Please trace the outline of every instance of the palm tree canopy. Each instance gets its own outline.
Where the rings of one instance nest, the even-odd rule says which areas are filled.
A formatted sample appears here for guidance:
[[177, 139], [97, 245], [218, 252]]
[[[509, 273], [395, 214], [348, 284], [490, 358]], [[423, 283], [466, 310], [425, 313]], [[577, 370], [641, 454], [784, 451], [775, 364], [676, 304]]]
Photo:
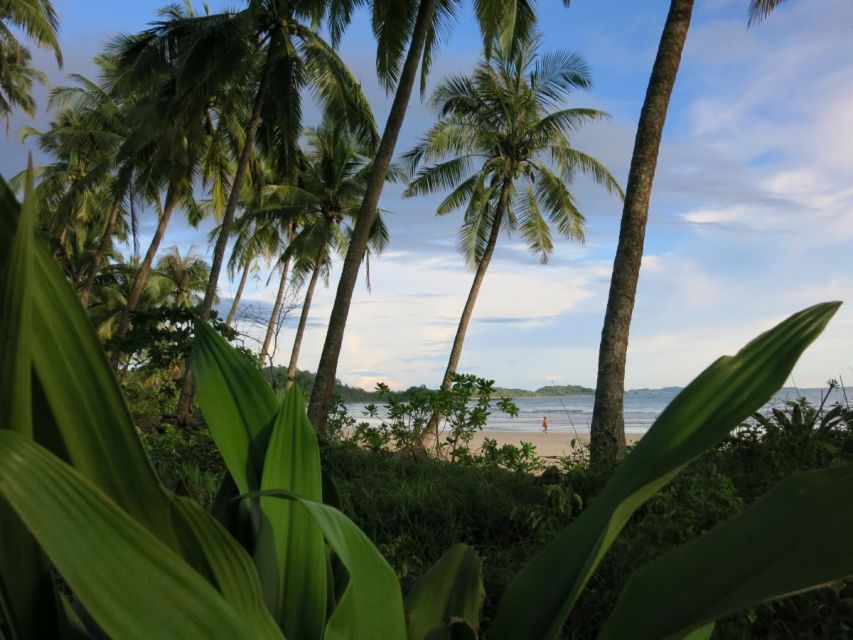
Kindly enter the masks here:
[[186, 308], [193, 306], [201, 302], [209, 276], [209, 266], [202, 257], [196, 254], [190, 248], [183, 256], [178, 247], [173, 246], [164, 253], [157, 263], [157, 273], [166, 280], [164, 291], [165, 300], [177, 306]]
[[[363, 145], [349, 127], [327, 114], [320, 126], [306, 131], [306, 149], [302, 154], [297, 175], [291, 184], [268, 185], [264, 191], [264, 197], [251, 214], [258, 222], [273, 221], [286, 228], [294, 227], [297, 232], [286, 248], [284, 257], [294, 258], [293, 278], [297, 285], [319, 264], [325, 279], [328, 274], [332, 258], [336, 254], [342, 256], [346, 253], [350, 235], [360, 208], [371, 167], [372, 147]], [[388, 242], [388, 230], [381, 214], [372, 227], [369, 248], [372, 253], [382, 253]]]
[[750, 0], [748, 15], [748, 26], [763, 21], [772, 11], [786, 0]]
[[0, 5], [0, 43], [5, 46], [9, 39], [15, 40], [7, 25], [12, 25], [24, 31], [28, 37], [41, 46], [50, 48], [54, 51], [58, 64], [62, 66], [62, 57], [58, 37], [59, 20], [50, 0], [1, 0]]
[[[119, 208], [116, 231], [119, 238], [126, 237], [128, 229], [134, 230], [137, 222], [132, 214], [129, 227], [123, 214], [135, 210], [130, 206], [133, 177], [133, 167], [118, 162], [119, 150], [128, 133], [125, 101], [82, 75], [72, 74], [73, 85], [55, 87], [50, 93], [48, 105], [55, 115], [45, 132], [26, 126], [21, 131], [21, 139], [34, 139], [42, 151], [53, 157], [52, 162], [36, 170], [39, 180], [35, 191], [41, 226], [52, 243], [56, 254], [67, 268], [72, 255], [97, 239], [115, 207]], [[13, 179], [13, 185], [19, 188], [23, 173]]]
[[214, 106], [219, 114], [236, 90], [250, 100], [263, 85], [261, 128], [258, 133], [258, 143], [272, 155], [277, 155], [280, 166], [294, 166], [298, 155], [298, 143], [301, 132], [303, 90], [308, 89], [323, 107], [348, 122], [364, 141], [375, 141], [378, 136], [369, 105], [357, 81], [335, 51], [320, 36], [316, 28], [324, 16], [325, 2], [315, 1], [250, 0], [246, 9], [200, 16], [172, 7], [148, 30], [136, 35], [119, 37], [111, 44], [119, 59], [114, 80], [119, 85], [135, 85], [169, 77], [166, 111], [175, 115]]
[[[398, 80], [415, 25], [417, 15], [421, 2], [416, 0], [352, 0], [329, 0], [327, 18], [333, 45], [338, 43], [351, 20], [355, 8], [368, 3], [371, 9], [372, 27], [377, 43], [376, 65], [378, 77], [387, 90], [391, 90]], [[532, 37], [536, 21], [535, 0], [474, 0], [474, 9], [485, 47], [486, 56], [490, 57], [493, 43], [498, 42], [508, 50]], [[463, 8], [463, 0], [437, 0], [429, 26], [421, 62], [421, 92], [425, 91], [427, 79], [435, 55], [440, 45], [448, 40], [453, 24]], [[562, 0], [567, 7], [571, 0]]]
[[574, 90], [590, 88], [591, 78], [585, 62], [576, 54], [564, 50], [538, 55], [535, 38], [508, 52], [498, 43], [493, 59], [481, 62], [471, 75], [449, 77], [435, 91], [429, 104], [441, 117], [416, 147], [403, 156], [414, 176], [404, 195], [410, 196], [450, 190], [436, 210], [440, 216], [464, 207], [464, 219], [459, 238], [459, 248], [471, 266], [480, 262], [492, 228], [498, 195], [506, 181], [511, 191], [505, 219], [508, 233], [518, 230], [530, 248], [545, 263], [553, 250], [551, 224], [566, 238], [584, 240], [584, 219], [568, 187], [581, 172], [622, 198], [623, 192], [609, 171], [598, 160], [572, 147], [568, 136], [588, 122], [607, 117], [602, 111], [582, 108], [563, 108], [563, 103]]
[[0, 117], [6, 117], [17, 107], [30, 116], [34, 116], [36, 106], [31, 94], [33, 83], [47, 84], [45, 73], [30, 67], [31, 55], [28, 49], [20, 43], [10, 27], [19, 29], [39, 45], [53, 49], [58, 65], [62, 67], [62, 56], [58, 39], [58, 19], [50, 0], [0, 0]]

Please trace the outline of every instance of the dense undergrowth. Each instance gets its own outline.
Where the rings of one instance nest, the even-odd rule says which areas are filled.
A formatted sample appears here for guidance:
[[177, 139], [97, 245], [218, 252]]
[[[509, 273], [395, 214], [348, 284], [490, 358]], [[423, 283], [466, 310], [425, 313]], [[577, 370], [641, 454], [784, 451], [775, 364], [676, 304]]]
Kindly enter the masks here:
[[[404, 592], [456, 541], [472, 545], [483, 559], [485, 597], [482, 625], [486, 634], [503, 590], [528, 559], [594, 499], [604, 480], [593, 473], [582, 459], [576, 457], [539, 475], [507, 470], [492, 464], [452, 463], [367, 450], [350, 442], [325, 443], [321, 449], [324, 467], [334, 481], [341, 509], [374, 541], [401, 578]], [[737, 513], [780, 481], [794, 473], [853, 461], [853, 413], [839, 407], [826, 421], [827, 411], [819, 412], [805, 403], [797, 403], [763, 420], [746, 424], [716, 448], [699, 457], [634, 515], [583, 593], [566, 626], [564, 638], [589, 638], [607, 616], [630, 573], [650, 560], [698, 536]], [[841, 583], [776, 602], [718, 621], [714, 638], [845, 638], [853, 636], [853, 583]], [[166, 423], [147, 424], [141, 431], [153, 463], [166, 484], [209, 505], [225, 468], [204, 425], [185, 430]]]

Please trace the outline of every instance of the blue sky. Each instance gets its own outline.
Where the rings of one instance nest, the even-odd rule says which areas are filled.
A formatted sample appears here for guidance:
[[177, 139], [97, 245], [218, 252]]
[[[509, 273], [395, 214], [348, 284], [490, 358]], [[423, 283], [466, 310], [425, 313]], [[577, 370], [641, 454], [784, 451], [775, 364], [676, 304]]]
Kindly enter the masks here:
[[[844, 0], [791, 0], [760, 26], [746, 30], [746, 0], [699, 0], [670, 110], [656, 177], [627, 367], [627, 387], [683, 385], [717, 356], [734, 351], [754, 335], [801, 307], [827, 299], [853, 300], [853, 4]], [[541, 266], [516, 238], [502, 237], [470, 326], [460, 369], [496, 379], [500, 385], [534, 388], [552, 382], [594, 385], [598, 344], [618, 230], [620, 204], [581, 179], [572, 187], [589, 222], [584, 246], [560, 241], [549, 265]], [[458, 218], [434, 216], [436, 198], [401, 199], [401, 186], [387, 187], [381, 205], [390, 211], [391, 246], [385, 255], [371, 264], [372, 292], [359, 285], [351, 313], [338, 374], [344, 381], [370, 388], [380, 378], [395, 386], [438, 383], [472, 275], [454, 249]], [[624, 185], [637, 120], [668, 3], [662, 0], [574, 0], [569, 10], [551, 0], [538, 7], [544, 49], [567, 48], [581, 53], [592, 68], [595, 88], [575, 96], [570, 104], [605, 109], [613, 118], [579, 133], [573, 144], [604, 161]], [[162, 3], [158, 1], [54, 0], [61, 19], [65, 68], [59, 72], [47, 51], [33, 54], [55, 84], [68, 72], [95, 73], [90, 59], [112, 34], [142, 29]], [[853, 381], [853, 309], [844, 308], [794, 371], [793, 384], [815, 387], [838, 375]], [[342, 46], [342, 54], [361, 81], [382, 123], [390, 101], [374, 80], [374, 44], [365, 15], [358, 15]], [[481, 45], [468, 6], [433, 65], [432, 82], [473, 67]], [[333, 272], [330, 289], [318, 292], [299, 367], [315, 369], [338, 274]], [[16, 131], [27, 119], [15, 116], [0, 141], [0, 171], [7, 177], [24, 167], [27, 149], [17, 141]], [[397, 151], [407, 150], [434, 119], [417, 98], [410, 107]], [[180, 220], [168, 232], [165, 244], [207, 252], [206, 230], [193, 230]], [[250, 285], [246, 298], [268, 304], [276, 289], [263, 272]], [[282, 330], [275, 361], [288, 360], [293, 323]], [[155, 224], [150, 215], [143, 223], [143, 247]], [[234, 287], [223, 277], [220, 294], [225, 298]], [[35, 124], [42, 127], [49, 119], [40, 113]], [[315, 123], [318, 114], [308, 113], [305, 124]]]

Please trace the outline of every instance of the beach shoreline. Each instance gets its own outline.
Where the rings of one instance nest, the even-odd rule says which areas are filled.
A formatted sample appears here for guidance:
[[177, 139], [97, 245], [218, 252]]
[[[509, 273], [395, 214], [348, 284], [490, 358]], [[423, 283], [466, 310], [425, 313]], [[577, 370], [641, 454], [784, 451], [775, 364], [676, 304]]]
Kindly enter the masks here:
[[[494, 431], [485, 430], [475, 433], [470, 445], [473, 451], [478, 451], [486, 438], [496, 440], [499, 446], [506, 444], [518, 445], [522, 442], [529, 442], [535, 446], [537, 455], [542, 459], [555, 460], [578, 451], [589, 443], [590, 432], [580, 432], [576, 433], [563, 431], [546, 433], [542, 432], [520, 431]], [[626, 433], [626, 441], [629, 446], [637, 443], [643, 434], [639, 433]]]

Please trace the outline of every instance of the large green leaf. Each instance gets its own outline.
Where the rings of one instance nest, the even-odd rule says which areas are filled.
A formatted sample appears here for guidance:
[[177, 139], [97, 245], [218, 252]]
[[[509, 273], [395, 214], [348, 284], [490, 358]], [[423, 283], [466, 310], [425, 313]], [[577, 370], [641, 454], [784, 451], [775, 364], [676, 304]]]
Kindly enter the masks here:
[[785, 480], [743, 512], [694, 541], [670, 552], [641, 568], [630, 578], [600, 636], [602, 640], [629, 637], [637, 640], [674, 638], [721, 617], [771, 599], [816, 587], [853, 575], [853, 500], [853, 464], [799, 474]]
[[206, 323], [197, 323], [193, 359], [193, 374], [195, 378], [197, 398], [208, 427], [240, 492], [257, 491], [260, 487], [269, 429], [278, 407], [272, 388], [252, 363], [236, 351]]
[[174, 503], [188, 529], [187, 543], [197, 545], [197, 551], [204, 557], [193, 564], [206, 565], [209, 581], [213, 583], [228, 603], [245, 622], [251, 636], [258, 639], [282, 639], [282, 633], [265, 604], [258, 575], [252, 560], [246, 552], [220, 523], [215, 520], [206, 510], [193, 500], [174, 496]]
[[27, 170], [24, 205], [19, 209], [13, 198], [6, 197], [1, 205], [6, 214], [17, 217], [17, 224], [8, 228], [9, 237], [1, 243], [9, 249], [0, 258], [0, 299], [2, 303], [0, 307], [0, 428], [11, 428], [32, 438], [32, 397], [31, 354], [30, 350], [32, 314], [32, 286], [31, 282], [35, 221], [34, 199], [32, 191], [32, 165]]
[[[124, 509], [174, 548], [176, 544], [169, 519], [168, 501], [143, 450], [115, 378], [89, 320], [58, 266], [40, 242], [34, 242], [32, 249], [29, 279], [32, 304], [32, 321], [26, 327], [31, 338], [27, 339], [40, 392], [33, 402], [46, 403], [47, 407], [33, 406], [33, 413], [51, 413], [50, 425], [58, 431], [58, 437], [51, 433], [42, 441], [37, 424], [35, 432], [39, 441], [70, 461], [77, 471], [94, 483]], [[0, 181], [0, 236], [7, 247], [17, 225], [14, 198], [5, 183]]]
[[287, 491], [267, 490], [255, 495], [277, 497], [296, 501], [304, 507], [324, 534], [329, 545], [344, 565], [349, 575], [349, 581], [327, 622], [324, 636], [325, 640], [402, 640], [407, 637], [403, 601], [398, 580], [393, 570], [366, 535], [342, 513], [333, 507], [306, 499]]
[[[322, 637], [325, 623], [327, 588], [326, 550], [322, 532], [307, 512], [295, 502], [271, 497], [259, 499], [262, 517], [259, 537], [255, 552], [255, 559], [269, 607], [289, 637], [309, 639]], [[306, 415], [300, 390], [294, 386], [287, 393], [275, 419], [264, 463], [261, 490], [283, 489], [320, 503], [323, 499], [319, 449], [314, 431]]]
[[801, 311], [752, 341], [734, 356], [720, 358], [705, 370], [672, 401], [632, 452], [627, 456], [603, 490], [575, 522], [554, 538], [513, 580], [502, 600], [492, 634], [495, 639], [526, 637], [547, 638], [555, 636], [565, 621], [579, 594], [611, 544], [637, 508], [669, 481], [691, 460], [717, 443], [754, 411], [764, 404], [785, 381], [802, 352], [822, 331], [841, 303], [825, 303]]
[[406, 598], [405, 603], [408, 621], [408, 636], [410, 640], [423, 640], [433, 632], [459, 620], [465, 621], [470, 628], [476, 631], [479, 626], [479, 618], [484, 594], [482, 582], [482, 563], [472, 548], [464, 544], [456, 544], [450, 548], [428, 572], [418, 581]]
[[[32, 273], [35, 216], [31, 165], [27, 173], [24, 206], [20, 208], [1, 180], [0, 203], [4, 219], [17, 219], [17, 223], [3, 228], [0, 241], [3, 251], [0, 255], [0, 385], [0, 429], [11, 429], [32, 438], [32, 377], [31, 373]], [[48, 564], [35, 541], [6, 501], [0, 495], [0, 636], [5, 632], [14, 638], [50, 637], [58, 634], [54, 587]]]
[[119, 638], [253, 638], [248, 627], [226, 603], [217, 591], [177, 555], [80, 474], [34, 442], [14, 432], [4, 431], [0, 433], [0, 490], [19, 515], [80, 601], [109, 636]]

